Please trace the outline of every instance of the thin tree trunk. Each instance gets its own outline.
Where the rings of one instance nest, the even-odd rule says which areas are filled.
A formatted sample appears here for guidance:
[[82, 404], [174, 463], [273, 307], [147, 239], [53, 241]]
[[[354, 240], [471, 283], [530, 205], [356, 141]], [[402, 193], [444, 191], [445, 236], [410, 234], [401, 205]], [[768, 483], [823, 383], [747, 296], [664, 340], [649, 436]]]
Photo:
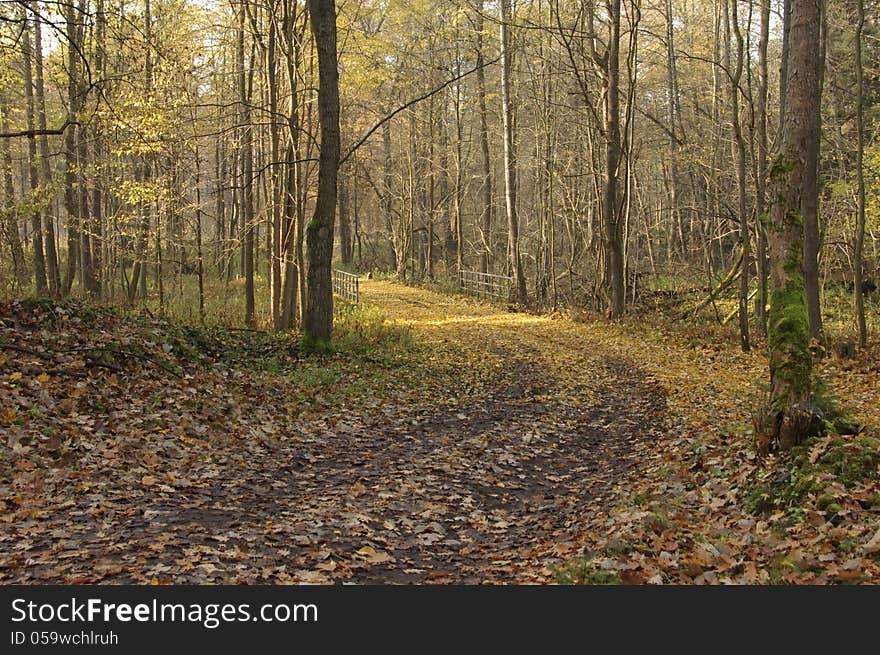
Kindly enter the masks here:
[[[254, 266], [254, 209], [253, 186], [253, 135], [250, 111], [250, 86], [247, 73], [244, 51], [246, 6], [242, 0], [239, 10], [239, 22], [237, 38], [237, 52], [241, 134], [241, 163], [240, 192], [243, 239], [243, 265], [245, 281], [245, 323], [250, 326], [255, 325]], [[254, 70], [250, 67], [250, 76]]]
[[282, 309], [282, 292], [283, 288], [281, 264], [283, 255], [281, 242], [282, 228], [282, 167], [280, 163], [281, 151], [280, 133], [278, 121], [279, 112], [278, 101], [279, 89], [277, 43], [277, 22], [275, 16], [270, 15], [267, 54], [266, 59], [270, 122], [269, 128], [270, 148], [270, 161], [269, 165], [271, 192], [270, 209], [270, 222], [268, 233], [270, 241], [269, 252], [270, 303], [273, 326], [275, 330], [282, 329], [281, 321]]
[[[138, 295], [142, 298], [146, 298], [147, 288], [147, 254], [149, 230], [151, 222], [152, 204], [151, 200], [139, 200], [138, 206], [141, 217], [137, 230], [135, 248], [135, 259], [128, 291], [129, 302], [133, 302]], [[152, 28], [151, 0], [145, 0], [144, 27], [145, 62], [144, 75], [144, 93], [149, 100], [152, 96], [153, 87]], [[152, 156], [145, 152], [140, 163], [140, 180], [145, 186], [149, 185], [152, 179]]]
[[[804, 244], [803, 270], [810, 329], [810, 338], [815, 341], [822, 341], [823, 333], [820, 299], [818, 258], [821, 242], [819, 223], [819, 180], [818, 176], [819, 162], [819, 136], [806, 153], [807, 158], [804, 181], [804, 202], [802, 207], [803, 217]], [[824, 3], [820, 7], [820, 36], [813, 48], [813, 64], [817, 69], [820, 88], [820, 95], [824, 69], [824, 41], [826, 33]], [[821, 114], [819, 112], [816, 125], [817, 135], [820, 128]], [[818, 47], [818, 56], [816, 56], [816, 43]]]
[[857, 150], [856, 154], [857, 198], [857, 209], [856, 232], [854, 242], [854, 287], [859, 346], [864, 350], [867, 340], [867, 333], [864, 302], [863, 273], [863, 257], [866, 220], [866, 197], [863, 161], [864, 157], [864, 77], [862, 55], [862, 36], [865, 22], [864, 9], [864, 0], [857, 0], [857, 24], [855, 36], [856, 98], [856, 128]]
[[[676, 116], [678, 103], [676, 77], [677, 73], [674, 40], [674, 21], [672, 0], [666, 0], [667, 82], [667, 127], [669, 134], [668, 164], [669, 168], [669, 210], [670, 234], [675, 235], [674, 227], [678, 227], [679, 247], [683, 253], [685, 245], [681, 228], [680, 215], [678, 204], [678, 174], [677, 159], [678, 141], [676, 131]], [[676, 253], [674, 238], [670, 238], [669, 254], [674, 257]]]
[[[42, 49], [42, 32], [40, 19], [36, 18], [34, 23], [35, 94], [37, 118], [37, 126], [41, 133], [39, 137], [39, 156], [41, 172], [41, 183], [47, 186], [51, 184], [51, 174], [48, 138], [45, 100], [43, 56]], [[60, 295], [61, 284], [53, 216], [47, 213], [43, 222], [45, 241], [45, 251], [47, 278], [50, 293], [54, 296]]]
[[[746, 152], [741, 120], [739, 113], [740, 109], [739, 101], [740, 83], [744, 66], [744, 46], [738, 18], [737, 0], [725, 0], [724, 9], [725, 31], [725, 63], [729, 72], [733, 68], [730, 77], [731, 122], [734, 135], [733, 147], [736, 170], [739, 223], [739, 235], [743, 256], [743, 264], [740, 279], [738, 312], [739, 318], [740, 345], [742, 350], [747, 353], [750, 349], [749, 320], [749, 297], [750, 237], [746, 198]], [[736, 40], [736, 64], [731, 63], [732, 49], [731, 28]]]
[[489, 143], [486, 81], [484, 65], [483, 41], [484, 19], [481, 11], [477, 11], [475, 30], [477, 34], [477, 51], [476, 56], [478, 96], [480, 125], [480, 144], [482, 171], [482, 179], [481, 184], [482, 200], [480, 226], [482, 249], [480, 260], [480, 270], [485, 273], [491, 272], [492, 266], [492, 241], [493, 193], [492, 166]]
[[338, 184], [338, 214], [340, 246], [340, 255], [342, 263], [346, 265], [351, 265], [352, 261], [351, 220], [349, 209], [348, 176], [340, 174]]
[[[24, 252], [20, 238], [16, 206], [12, 155], [10, 139], [0, 139], [0, 146], [2, 146], [2, 170], [4, 201], [3, 206], [4, 210], [2, 219], [4, 235], [8, 242], [16, 282], [20, 287], [24, 288], [28, 281]], [[4, 94], [0, 92], [0, 127], [5, 132], [9, 132], [8, 107]]]
[[766, 231], [765, 226], [766, 218], [766, 190], [768, 170], [768, 138], [767, 129], [768, 107], [768, 68], [767, 53], [769, 37], [770, 7], [770, 0], [760, 0], [760, 34], [758, 46], [759, 70], [758, 103], [756, 200], [757, 268], [758, 288], [756, 300], [756, 316], [760, 330], [766, 334], [767, 308], [767, 274]]
[[623, 314], [625, 306], [625, 289], [622, 233], [619, 219], [618, 182], [621, 151], [620, 111], [619, 100], [620, 87], [619, 78], [619, 54], [621, 23], [621, 0], [612, 0], [610, 7], [609, 41], [605, 55], [607, 61], [603, 83], [605, 87], [605, 123], [604, 127], [605, 151], [605, 168], [603, 184], [603, 227], [606, 250], [606, 283], [610, 288], [610, 305], [608, 313], [610, 318], [615, 319]]
[[519, 244], [519, 220], [517, 212], [517, 192], [514, 120], [514, 112], [511, 89], [511, 43], [509, 25], [511, 20], [509, 0], [500, 0], [501, 14], [500, 31], [502, 78], [502, 97], [504, 160], [505, 192], [505, 204], [508, 227], [508, 257], [510, 274], [513, 279], [511, 294], [511, 301], [525, 304], [527, 297], [525, 278], [521, 263]]
[[[27, 129], [32, 132], [35, 128], [35, 110], [32, 65], [32, 49], [30, 35], [28, 9], [30, 2], [22, 10], [22, 14], [26, 27], [22, 35], [23, 70], [27, 111], [26, 116]], [[35, 288], [37, 295], [42, 296], [48, 294], [48, 288], [43, 241], [42, 217], [39, 209], [34, 209], [31, 213], [32, 236]], [[37, 160], [37, 146], [35, 138], [30, 138], [27, 143], [29, 184], [33, 203], [39, 203], [39, 180]]]

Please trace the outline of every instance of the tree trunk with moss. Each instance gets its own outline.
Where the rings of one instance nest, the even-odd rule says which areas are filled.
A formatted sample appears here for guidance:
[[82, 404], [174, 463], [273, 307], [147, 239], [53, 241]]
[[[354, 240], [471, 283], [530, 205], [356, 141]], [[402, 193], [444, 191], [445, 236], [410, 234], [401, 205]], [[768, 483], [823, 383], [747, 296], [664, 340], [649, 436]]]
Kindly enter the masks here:
[[303, 328], [306, 341], [318, 346], [326, 346], [331, 337], [333, 313], [331, 270], [334, 226], [337, 197], [337, 175], [340, 145], [338, 80], [336, 36], [336, 13], [334, 0], [311, 0], [309, 4], [310, 24], [317, 50], [319, 74], [318, 105], [321, 133], [319, 165], [318, 193], [313, 217], [307, 228], [306, 238], [308, 258], [306, 307], [303, 318]]
[[767, 433], [770, 446], [786, 450], [821, 430], [821, 414], [812, 406], [812, 360], [809, 347], [810, 333], [802, 267], [804, 208], [810, 206], [809, 192], [815, 193], [815, 186], [810, 185], [808, 168], [818, 137], [820, 95], [820, 75], [813, 46], [818, 42], [822, 0], [791, 0], [790, 51], [787, 66], [787, 110], [783, 120], [780, 153], [771, 171], [772, 212], [769, 234], [771, 291], [768, 336], [771, 389]]

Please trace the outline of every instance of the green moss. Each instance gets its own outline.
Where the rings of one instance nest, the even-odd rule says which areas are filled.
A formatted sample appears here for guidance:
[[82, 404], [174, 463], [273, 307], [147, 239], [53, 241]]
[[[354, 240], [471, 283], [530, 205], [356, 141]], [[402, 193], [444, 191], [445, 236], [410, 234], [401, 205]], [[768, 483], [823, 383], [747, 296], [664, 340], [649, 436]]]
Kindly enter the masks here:
[[842, 507], [836, 502], [828, 505], [825, 509], [826, 515], [830, 517], [838, 514], [842, 511]]
[[825, 491], [831, 483], [836, 482], [848, 489], [870, 481], [880, 481], [880, 439], [859, 436], [855, 438], [836, 437], [831, 439], [820, 456], [811, 463], [813, 448], [820, 442], [815, 438], [809, 439], [784, 455], [779, 463], [787, 475], [775, 475], [772, 481], [761, 480], [745, 486], [742, 491], [743, 505], [747, 511], [757, 514], [767, 513], [774, 510], [808, 506], [811, 498], [815, 498], [815, 508], [831, 516], [842, 511], [835, 497]]
[[856, 439], [837, 438], [832, 441], [832, 446], [816, 461], [816, 467], [825, 472], [832, 474], [845, 486], [849, 487], [857, 483], [870, 479], [878, 479], [877, 470], [880, 465], [880, 440], [868, 437], [861, 437]]
[[[783, 411], [793, 404], [810, 396], [811, 384], [812, 356], [809, 349], [809, 326], [802, 274], [795, 269], [781, 289], [775, 289], [771, 292], [768, 331], [771, 372], [775, 380], [782, 380], [783, 384], [774, 386], [787, 388], [788, 393], [771, 399], [771, 409], [775, 412]], [[800, 265], [792, 263], [792, 267]], [[787, 262], [786, 269], [790, 268]]]
[[328, 340], [321, 339], [307, 331], [305, 331], [300, 340], [300, 346], [303, 352], [309, 354], [330, 354], [334, 351], [331, 342]]
[[776, 157], [771, 166], [769, 173], [771, 180], [792, 171], [794, 167], [795, 161], [782, 154], [781, 154]]
[[[804, 223], [803, 216], [799, 209], [795, 208], [790, 208], [786, 213], [786, 217], [785, 221], [788, 226], [794, 226], [802, 229]], [[800, 250], [797, 250], [798, 255], [798, 259], [800, 262]], [[793, 252], [788, 254], [791, 256], [795, 253]]]

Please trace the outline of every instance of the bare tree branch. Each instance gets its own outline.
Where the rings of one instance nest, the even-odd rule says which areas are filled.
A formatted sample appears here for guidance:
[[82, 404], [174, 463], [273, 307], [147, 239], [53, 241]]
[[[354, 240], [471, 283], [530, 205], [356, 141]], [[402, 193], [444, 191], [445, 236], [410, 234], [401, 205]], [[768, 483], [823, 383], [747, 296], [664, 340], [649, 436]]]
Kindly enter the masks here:
[[379, 128], [398, 114], [410, 107], [435, 95], [452, 84], [472, 74], [479, 70], [500, 61], [500, 56], [483, 64], [445, 81], [440, 85], [424, 94], [408, 101], [384, 117], [371, 128], [366, 133], [363, 137], [340, 158], [339, 164], [340, 168], [355, 151], [365, 143]]
[[68, 127], [75, 125], [79, 125], [79, 123], [75, 121], [67, 120], [58, 129], [48, 129], [42, 130], [40, 129], [24, 130], [13, 132], [0, 132], [0, 138], [18, 138], [25, 137], [31, 139], [35, 138], [36, 136], [49, 135], [62, 135]]

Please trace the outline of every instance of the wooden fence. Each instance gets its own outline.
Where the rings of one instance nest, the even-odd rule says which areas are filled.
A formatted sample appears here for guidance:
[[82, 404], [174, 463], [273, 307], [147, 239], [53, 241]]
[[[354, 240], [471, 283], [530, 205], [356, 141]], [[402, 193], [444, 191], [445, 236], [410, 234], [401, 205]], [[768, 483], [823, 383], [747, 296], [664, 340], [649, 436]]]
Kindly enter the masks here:
[[512, 282], [512, 278], [508, 276], [485, 273], [474, 271], [459, 271], [458, 278], [458, 284], [460, 289], [467, 293], [481, 297], [490, 297], [500, 299], [505, 301], [509, 299]]
[[359, 276], [336, 269], [333, 269], [332, 276], [333, 292], [354, 303], [359, 303]]

